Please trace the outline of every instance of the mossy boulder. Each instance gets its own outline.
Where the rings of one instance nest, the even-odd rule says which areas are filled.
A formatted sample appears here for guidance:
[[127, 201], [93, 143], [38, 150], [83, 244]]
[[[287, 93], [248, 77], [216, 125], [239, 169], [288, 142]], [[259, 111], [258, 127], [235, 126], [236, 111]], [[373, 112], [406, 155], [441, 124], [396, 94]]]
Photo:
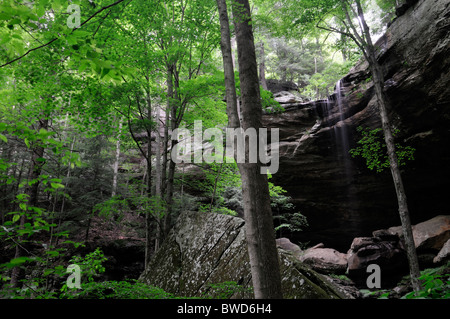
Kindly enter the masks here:
[[[191, 297], [200, 297], [209, 292], [212, 284], [228, 282], [235, 282], [244, 287], [252, 287], [250, 267], [245, 236], [245, 224], [243, 219], [226, 215], [212, 213], [184, 212], [179, 217], [176, 224], [159, 250], [152, 259], [146, 271], [141, 275], [140, 280], [150, 285], [159, 287], [168, 292], [178, 296]], [[282, 278], [283, 294], [285, 298], [314, 299], [335, 299], [344, 298], [343, 294], [331, 283], [322, 276], [301, 263], [289, 252], [279, 249], [280, 266]], [[233, 297], [244, 298], [252, 298], [252, 294], [245, 289]]]

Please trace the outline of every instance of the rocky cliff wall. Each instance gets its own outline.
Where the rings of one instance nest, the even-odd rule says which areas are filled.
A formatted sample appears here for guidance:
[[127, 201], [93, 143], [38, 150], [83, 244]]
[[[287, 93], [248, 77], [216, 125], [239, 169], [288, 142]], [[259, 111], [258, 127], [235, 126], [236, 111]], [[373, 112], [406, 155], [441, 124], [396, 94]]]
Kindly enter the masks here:
[[[371, 128], [381, 127], [370, 73], [367, 63], [361, 61], [341, 80], [342, 104], [340, 109], [337, 103], [337, 94], [330, 96], [329, 101], [318, 101], [310, 103], [300, 103], [281, 114], [266, 114], [263, 119], [265, 127], [280, 127], [280, 169], [273, 177], [273, 182], [284, 187], [292, 197], [296, 206], [308, 219], [310, 227], [292, 239], [313, 244], [323, 242], [327, 246], [346, 252], [354, 237], [369, 235], [372, 229], [388, 227], [399, 222], [395, 192], [389, 172], [377, 173], [368, 170], [363, 160], [350, 158], [348, 152], [360, 137], [355, 129], [359, 126]], [[450, 3], [446, 0], [420, 0], [402, 12], [390, 26], [384, 36], [377, 41], [378, 57], [385, 75], [385, 90], [392, 107], [389, 112], [394, 127], [399, 129], [398, 141], [406, 143], [416, 149], [415, 158], [402, 170], [408, 198], [412, 222], [417, 223], [440, 214], [448, 214], [448, 192], [450, 185]]]

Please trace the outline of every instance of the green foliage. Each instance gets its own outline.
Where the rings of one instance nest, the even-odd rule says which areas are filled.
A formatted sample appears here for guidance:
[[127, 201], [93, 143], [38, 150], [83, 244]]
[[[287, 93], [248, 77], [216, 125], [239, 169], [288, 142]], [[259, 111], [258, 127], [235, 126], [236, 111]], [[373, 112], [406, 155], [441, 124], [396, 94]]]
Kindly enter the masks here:
[[[411, 291], [403, 296], [401, 296], [401, 299], [450, 299], [450, 262], [446, 262], [448, 263], [438, 267], [425, 269], [421, 271], [420, 277], [418, 278], [422, 289], [419, 292]], [[391, 293], [393, 291], [384, 289], [372, 291], [365, 289], [361, 289], [360, 292], [367, 296], [371, 296], [380, 299], [387, 299], [392, 298]], [[406, 285], [410, 282], [409, 275], [403, 278], [399, 285]]]
[[216, 205], [211, 208], [210, 204], [203, 204], [205, 205], [200, 205], [199, 210], [201, 212], [211, 212], [219, 214], [234, 216], [237, 216], [237, 212], [229, 208], [222, 206], [216, 204]]
[[205, 292], [203, 296], [204, 299], [229, 299], [238, 296], [253, 295], [253, 287], [245, 287], [233, 281], [228, 281], [220, 283], [213, 284], [209, 284], [210, 289]]
[[[226, 201], [225, 196], [228, 189], [233, 188], [241, 188], [241, 181], [238, 168], [236, 163], [218, 163], [214, 162], [212, 163], [202, 165], [203, 172], [205, 177], [204, 179], [197, 179], [187, 182], [193, 187], [200, 190], [207, 196], [213, 200], [213, 205], [212, 210], [219, 213], [224, 213], [234, 215], [233, 211], [227, 209], [223, 206]], [[200, 209], [202, 211], [210, 211], [210, 204], [203, 204]]]
[[144, 284], [135, 280], [130, 281], [113, 281], [93, 282], [89, 282], [82, 285], [82, 289], [75, 293], [70, 291], [60, 296], [60, 299], [171, 299], [176, 298], [171, 294], [166, 292], [162, 289]]
[[[83, 284], [81, 290], [73, 291], [68, 291], [60, 295], [58, 299], [145, 299], [177, 299], [181, 298], [186, 299], [186, 297], [180, 296], [176, 296], [163, 290], [163, 289], [145, 284], [136, 280], [128, 281], [114, 281], [90, 282]], [[229, 299], [234, 296], [247, 295], [251, 295], [253, 291], [252, 287], [244, 287], [232, 281], [215, 284], [209, 284], [210, 287], [199, 299]]]
[[[390, 167], [389, 159], [388, 159], [386, 146], [382, 132], [382, 129], [377, 129], [371, 130], [358, 127], [357, 130], [363, 135], [362, 139], [357, 142], [360, 146], [349, 151], [352, 157], [362, 156], [366, 161], [366, 164], [368, 168], [377, 172], [381, 172], [385, 169]], [[396, 151], [399, 166], [404, 166], [408, 160], [414, 160], [414, 155], [415, 149], [410, 146], [404, 146], [397, 142], [396, 147]], [[399, 130], [395, 130], [392, 135], [394, 136], [399, 133]]]
[[267, 113], [277, 113], [284, 112], [285, 110], [278, 102], [274, 100], [273, 93], [269, 91], [265, 90], [261, 87], [260, 89], [262, 106], [264, 111]]
[[87, 279], [88, 282], [92, 282], [103, 273], [105, 272], [105, 267], [101, 264], [106, 261], [108, 261], [101, 249], [98, 247], [92, 252], [87, 254], [83, 257], [75, 256], [70, 259], [70, 264], [77, 264], [81, 269], [81, 273], [82, 279]]
[[305, 216], [298, 212], [296, 212], [296, 213], [277, 216], [279, 220], [280, 224], [279, 225], [275, 227], [275, 231], [279, 231], [284, 229], [292, 233], [302, 231], [308, 224], [307, 220]]
[[[55, 224], [49, 223], [46, 219], [47, 212], [40, 208], [27, 205], [22, 212], [12, 213], [13, 218], [9, 221], [6, 221], [0, 228], [0, 238], [5, 247], [14, 247], [17, 245], [24, 247], [30, 243], [42, 247], [40, 250], [36, 251], [30, 256], [23, 256], [12, 259], [8, 262], [0, 264], [0, 285], [4, 283], [0, 293], [1, 298], [15, 299], [32, 298], [53, 298], [58, 294], [51, 287], [53, 282], [61, 277], [65, 276], [65, 268], [59, 263], [61, 258], [66, 254], [71, 244], [78, 248], [80, 243], [69, 241], [62, 241], [62, 246], [56, 247], [52, 238], [57, 238], [64, 239], [68, 235], [64, 232], [54, 232]], [[13, 288], [7, 283], [10, 279], [10, 271], [16, 267], [31, 273], [21, 280], [19, 287]], [[26, 222], [22, 224], [19, 223], [19, 219], [26, 217]], [[50, 241], [41, 240], [41, 238], [46, 238], [50, 232]]]
[[[446, 263], [448, 264], [437, 268], [432, 268], [421, 271], [421, 275], [418, 279], [422, 281], [422, 287], [423, 289], [416, 293], [412, 292], [407, 294], [402, 298], [407, 299], [450, 299], [450, 275], [448, 272], [449, 266], [450, 268], [450, 263]], [[447, 268], [447, 273], [444, 272]]]
[[[306, 217], [299, 212], [294, 212], [295, 208], [293, 204], [290, 196], [286, 196], [287, 191], [280, 186], [275, 185], [269, 181], [269, 190], [271, 201], [271, 205], [274, 212], [274, 218], [277, 222], [275, 227], [275, 231], [281, 234], [284, 229], [290, 232], [298, 232], [303, 230], [308, 224]], [[272, 176], [268, 173], [268, 179], [270, 180]]]
[[337, 81], [347, 74], [351, 66], [353, 66], [352, 61], [348, 61], [343, 63], [331, 62], [326, 67], [322, 72], [313, 74], [309, 79], [309, 84], [300, 92], [305, 96], [311, 99], [318, 99], [325, 98], [331, 94]]

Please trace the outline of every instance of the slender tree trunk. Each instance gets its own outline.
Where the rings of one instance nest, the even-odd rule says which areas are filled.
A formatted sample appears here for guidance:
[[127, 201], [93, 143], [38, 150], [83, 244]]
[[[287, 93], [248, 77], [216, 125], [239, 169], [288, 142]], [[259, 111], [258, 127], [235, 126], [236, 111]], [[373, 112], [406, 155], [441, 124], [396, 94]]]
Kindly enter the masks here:
[[163, 148], [162, 163], [161, 186], [161, 192], [164, 196], [167, 186], [167, 168], [168, 160], [169, 138], [169, 132], [170, 118], [171, 110], [173, 102], [173, 65], [167, 65], [167, 103], [165, 113], [164, 133], [163, 142]]
[[[268, 186], [267, 176], [260, 173], [260, 163], [238, 163], [242, 181], [246, 234], [255, 298], [282, 298], [278, 253], [276, 246]], [[233, 3], [233, 13], [237, 40], [242, 98], [243, 122], [243, 130], [252, 127], [258, 130], [261, 126], [261, 120], [262, 108], [260, 100], [258, 75], [252, 29], [250, 22], [250, 8], [247, 0], [239, 0]], [[227, 111], [229, 118], [229, 127], [236, 128], [240, 126], [234, 96], [235, 98], [234, 74], [232, 64], [228, 17], [226, 4], [226, 0], [217, 0], [221, 29], [221, 46], [223, 55], [227, 96]]]
[[[174, 183], [175, 171], [176, 167], [176, 163], [169, 156], [168, 163], [169, 163], [167, 179], [166, 202], [167, 207], [164, 222], [164, 236], [167, 236], [170, 229], [171, 219], [173, 211], [173, 205]], [[174, 102], [171, 109], [171, 116], [170, 120], [172, 133], [178, 127], [177, 114], [177, 106]], [[171, 152], [175, 148], [179, 141], [172, 139], [171, 144]], [[176, 104], [178, 102], [178, 98], [177, 91], [178, 87], [176, 84], [174, 95]]]
[[264, 90], [267, 90], [268, 89], [267, 84], [265, 72], [265, 56], [264, 43], [265, 42], [261, 41], [260, 46], [260, 51], [261, 61], [259, 67], [259, 74], [261, 86], [262, 86]]
[[[63, 214], [65, 206], [65, 201], [66, 197], [64, 196], [63, 195], [59, 214], [58, 219], [57, 229], [59, 229], [60, 228], [63, 217]], [[67, 189], [69, 185], [69, 181], [71, 170], [71, 166], [69, 162], [67, 173], [66, 175], [66, 179], [65, 188]], [[72, 154], [74, 149], [74, 146], [76, 141], [76, 137], [73, 137], [73, 139], [71, 143], [70, 152], [70, 154]], [[57, 238], [56, 236], [56, 241], [55, 245], [57, 246], [59, 242], [60, 236], [58, 236]]]
[[[231, 63], [232, 69], [233, 74], [229, 76], [233, 76], [233, 83], [235, 83], [234, 78], [234, 70], [238, 70], [239, 66], [238, 67], [238, 63], [236, 63], [236, 58], [234, 52], [234, 47], [236, 47], [236, 40], [235, 36], [231, 38], [231, 59], [232, 65]], [[236, 105], [238, 121], [238, 127], [240, 126], [241, 116], [241, 107], [239, 97], [237, 97], [236, 92], [234, 93], [236, 101], [235, 105]], [[234, 87], [233, 85], [233, 90], [235, 91], [235, 85]]]
[[412, 285], [415, 291], [421, 290], [418, 278], [420, 277], [420, 272], [417, 254], [415, 246], [406, 194], [403, 183], [400, 170], [398, 164], [398, 159], [396, 154], [395, 143], [390, 126], [390, 122], [387, 113], [387, 107], [386, 103], [387, 99], [384, 94], [381, 84], [385, 82], [382, 78], [382, 72], [377, 62], [376, 65], [371, 66], [373, 80], [378, 101], [378, 106], [381, 119], [384, 136], [388, 152], [388, 156], [390, 164], [390, 168], [397, 196], [399, 214], [401, 222], [403, 235], [409, 264]]
[[348, 51], [345, 44], [347, 43], [345, 35], [341, 33], [340, 38], [342, 39], [340, 39], [342, 43], [340, 44], [342, 45], [341, 50], [342, 57], [344, 62], [346, 62], [348, 58]]
[[[119, 166], [120, 152], [120, 132], [119, 134], [116, 143], [116, 149], [115, 160], [113, 168], [113, 179], [111, 197], [115, 196], [117, 191], [118, 175]], [[119, 125], [119, 133], [122, 129], [122, 120], [120, 120]]]
[[[149, 199], [151, 198], [152, 194], [152, 151], [151, 134], [152, 132], [150, 124], [146, 124], [147, 138], [147, 154], [146, 158], [147, 162], [147, 178], [146, 182], [147, 186], [147, 190], [146, 194]], [[151, 241], [151, 235], [152, 217], [148, 211], [145, 218], [146, 232], [145, 258], [145, 269], [149, 263], [151, 255], [150, 253]], [[151, 123], [152, 117], [151, 103], [150, 92], [147, 92], [146, 103], [147, 101], [147, 117], [148, 123]], [[155, 251], [159, 249], [160, 237], [159, 227], [160, 222], [158, 217], [157, 219], [156, 217], [157, 225], [155, 244]]]
[[[155, 158], [156, 156], [155, 173], [155, 198], [157, 202], [157, 209], [160, 209], [161, 205], [160, 206], [161, 196], [161, 180], [162, 182], [161, 175], [161, 140], [160, 131], [161, 127], [160, 118], [160, 110], [157, 104], [156, 111], [156, 144], [156, 151]], [[157, 225], [157, 233], [161, 234], [163, 231], [161, 221]], [[155, 252], [158, 250], [155, 244]]]
[[412, 285], [414, 290], [417, 291], [421, 290], [419, 282], [420, 273], [417, 255], [415, 247], [412, 229], [407, 202], [407, 199], [398, 163], [395, 144], [387, 111], [388, 109], [388, 100], [383, 90], [384, 86], [384, 78], [381, 67], [378, 62], [376, 56], [375, 48], [371, 40], [370, 31], [368, 26], [365, 20], [360, 0], [356, 0], [358, 15], [362, 25], [365, 39], [366, 39], [366, 53], [372, 74], [372, 77], [378, 102], [378, 106], [385, 140], [388, 152], [388, 156], [390, 164], [390, 168], [397, 196], [398, 206], [399, 212], [409, 265]]
[[[173, 198], [175, 166], [175, 162], [173, 162], [170, 156], [168, 158], [168, 143], [169, 137], [165, 130], [165, 143], [163, 165], [163, 176], [164, 180], [163, 187], [163, 193], [165, 197], [166, 207], [163, 224], [163, 231], [164, 237], [168, 234], [170, 227], [173, 202]], [[169, 122], [172, 131], [178, 127], [177, 118], [177, 90], [176, 92], [177, 87], [174, 83], [173, 79], [176, 71], [175, 69], [175, 65], [167, 65], [167, 75], [168, 97], [168, 108], [166, 111], [166, 125], [165, 129], [168, 131]], [[170, 149], [172, 150], [178, 142], [176, 140], [172, 140]]]
[[[173, 104], [173, 65], [167, 65], [167, 103], [165, 113], [164, 137], [163, 141], [163, 145], [162, 152], [163, 150], [161, 173], [161, 194], [166, 201], [167, 183], [167, 170], [168, 162], [169, 140], [169, 130], [171, 111]], [[163, 225], [162, 225], [164, 234], [168, 228], [167, 211], [164, 216]]]
[[160, 110], [159, 105], [157, 105], [156, 110], [156, 130], [157, 128], [155, 141], [156, 143], [156, 150], [155, 177], [156, 181], [155, 182], [155, 194], [158, 198], [158, 201], [161, 197], [161, 177], [162, 179], [161, 172], [161, 138], [160, 133], [161, 127]]
[[[208, 211], [212, 212], [213, 205], [215, 201], [215, 199], [217, 188], [218, 183], [222, 170], [225, 159], [223, 158], [218, 171], [216, 175], [215, 181], [214, 184], [212, 196], [211, 195], [210, 210]], [[225, 158], [225, 150], [223, 153]]]

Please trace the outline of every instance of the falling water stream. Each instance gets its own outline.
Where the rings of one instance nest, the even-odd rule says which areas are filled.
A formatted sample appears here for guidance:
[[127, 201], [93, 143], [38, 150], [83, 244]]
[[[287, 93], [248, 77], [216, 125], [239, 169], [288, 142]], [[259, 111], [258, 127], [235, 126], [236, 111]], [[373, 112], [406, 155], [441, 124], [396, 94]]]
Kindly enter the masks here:
[[351, 176], [352, 164], [349, 151], [350, 149], [350, 137], [347, 125], [346, 126], [345, 120], [344, 105], [342, 89], [342, 82], [340, 79], [336, 84], [336, 103], [338, 107], [339, 115], [339, 121], [334, 126], [334, 131], [336, 139], [336, 144], [340, 149], [338, 154], [340, 162], [344, 167], [344, 171], [347, 182], [351, 182]]
[[330, 127], [332, 150], [335, 154], [337, 171], [335, 178], [339, 180], [340, 189], [339, 190], [343, 196], [341, 197], [346, 199], [339, 204], [339, 211], [343, 214], [347, 214], [347, 219], [349, 222], [359, 224], [360, 219], [358, 216], [358, 206], [357, 193], [355, 185], [355, 167], [349, 152], [352, 138], [350, 130], [351, 118], [346, 117], [348, 109], [346, 103], [343, 93], [343, 84], [340, 79], [336, 84], [334, 94], [327, 99], [327, 112], [325, 124]]

